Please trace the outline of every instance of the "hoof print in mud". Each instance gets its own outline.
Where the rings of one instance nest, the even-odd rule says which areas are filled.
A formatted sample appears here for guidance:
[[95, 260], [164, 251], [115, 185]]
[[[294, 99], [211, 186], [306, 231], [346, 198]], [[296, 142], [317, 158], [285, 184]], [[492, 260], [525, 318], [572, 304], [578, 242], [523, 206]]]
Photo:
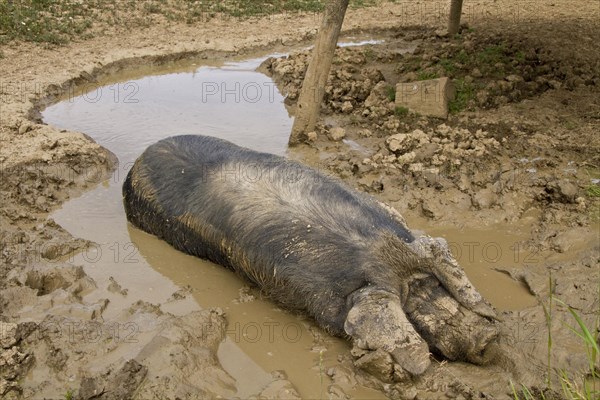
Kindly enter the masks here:
[[137, 160], [128, 175], [123, 187], [124, 202], [128, 220], [136, 226], [163, 239], [179, 250], [217, 263], [234, 271], [269, 295], [272, 300], [291, 310], [308, 314], [323, 328], [334, 335], [352, 338], [356, 365], [385, 381], [402, 381], [421, 374], [430, 366], [430, 353], [434, 352], [452, 360], [460, 359], [480, 363], [487, 345], [497, 336], [494, 310], [475, 289], [451, 255], [446, 242], [442, 239], [414, 235], [396, 211], [372, 197], [355, 191], [309, 167], [274, 155], [252, 151], [213, 137], [187, 135], [168, 138], [150, 146]]

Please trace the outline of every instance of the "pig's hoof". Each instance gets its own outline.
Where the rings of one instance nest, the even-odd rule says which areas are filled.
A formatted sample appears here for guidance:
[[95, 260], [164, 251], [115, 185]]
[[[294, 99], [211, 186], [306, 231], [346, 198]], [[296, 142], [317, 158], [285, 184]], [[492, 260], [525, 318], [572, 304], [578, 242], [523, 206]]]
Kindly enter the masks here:
[[413, 376], [417, 376], [423, 374], [431, 364], [428, 346], [424, 341], [420, 343], [415, 343], [393, 350], [391, 354], [394, 359], [399, 365]]

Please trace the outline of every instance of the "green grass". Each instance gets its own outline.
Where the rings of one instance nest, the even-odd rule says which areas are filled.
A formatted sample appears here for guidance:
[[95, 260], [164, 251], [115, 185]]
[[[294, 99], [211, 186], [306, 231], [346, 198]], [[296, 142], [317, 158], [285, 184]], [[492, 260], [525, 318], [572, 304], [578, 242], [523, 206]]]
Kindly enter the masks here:
[[[581, 339], [582, 343], [585, 348], [588, 362], [589, 372], [576, 374], [568, 372], [562, 369], [558, 371], [562, 390], [566, 398], [572, 400], [590, 400], [600, 398], [600, 389], [596, 385], [600, 379], [600, 371], [596, 370], [595, 365], [597, 364], [600, 351], [598, 343], [600, 320], [600, 316], [597, 317], [596, 326], [592, 329], [588, 328], [578, 313], [571, 307], [559, 299], [554, 299], [566, 308], [576, 322], [576, 326], [567, 325], [568, 328]], [[599, 284], [599, 297], [600, 295], [600, 282]], [[588, 378], [592, 379], [591, 383]]]
[[320, 386], [320, 394], [319, 399], [322, 399], [323, 390], [324, 382], [324, 365], [323, 360], [324, 362], [324, 355], [323, 357], [324, 350], [319, 351], [319, 366]]
[[145, 12], [149, 14], [160, 14], [162, 11], [162, 9], [158, 3], [147, 1], [148, 2], [144, 2], [143, 7]]
[[600, 169], [596, 165], [585, 163], [594, 168], [586, 168], [585, 172], [586, 172], [589, 181], [590, 181], [589, 185], [585, 188], [586, 193], [589, 197], [596, 198], [600, 198], [600, 185], [592, 182], [593, 179], [600, 179]]
[[532, 393], [525, 385], [521, 385], [521, 387], [518, 392], [514, 384], [511, 379], [510, 384], [514, 399], [517, 400], [522, 400], [520, 399], [529, 400], [545, 400], [545, 397], [542, 391], [541, 395], [541, 399], [537, 399]]
[[551, 379], [551, 365], [552, 343], [552, 314], [554, 294], [554, 283], [552, 279], [552, 274], [550, 270], [548, 283], [549, 291], [549, 303], [548, 307], [542, 303], [543, 310], [546, 322], [548, 332], [547, 341], [547, 373], [546, 380], [547, 386], [551, 388], [552, 384]]
[[372, 47], [373, 46], [366, 46], [363, 51], [363, 54], [368, 62], [374, 60], [375, 56], [375, 52]]
[[[502, 43], [501, 44], [489, 46], [477, 51], [469, 53], [464, 48], [441, 59], [438, 63], [448, 75], [456, 75], [460, 72], [467, 73], [476, 67], [487, 76], [499, 77], [504, 75], [510, 71], [513, 67], [511, 63], [514, 58], [521, 63], [525, 61], [525, 55], [521, 50], [511, 54], [506, 44]], [[504, 64], [504, 68], [497, 68], [498, 63]]]
[[407, 55], [394, 69], [395, 73], [402, 74], [409, 71], [415, 71], [419, 69], [422, 61], [420, 57], [418, 56]]
[[64, 396], [65, 400], [73, 400], [74, 396], [74, 394], [72, 390], [70, 389], [68, 389], [65, 394]]
[[[556, 301], [566, 307], [573, 318], [576, 322], [579, 329], [573, 326], [567, 325], [570, 330], [578, 336], [579, 336], [585, 346], [590, 370], [594, 377], [600, 378], [600, 375], [597, 374], [595, 368], [600, 353], [600, 349], [598, 343], [598, 336], [600, 332], [596, 329], [594, 329], [594, 333], [592, 334], [578, 313], [571, 307], [557, 298]], [[600, 290], [600, 283], [599, 288]]]
[[467, 82], [462, 79], [458, 79], [454, 81], [456, 90], [456, 94], [454, 100], [449, 101], [448, 108], [450, 113], [456, 113], [460, 112], [466, 108], [471, 100], [475, 97], [475, 86], [471, 83]]
[[[282, 7], [285, 11], [289, 11], [314, 12], [319, 12], [323, 10], [325, 2], [317, 0], [290, 0], [286, 1], [279, 1], [279, 3], [283, 3]], [[351, 1], [352, 6], [357, 1]], [[249, 0], [248, 2], [253, 2], [253, 0]]]
[[519, 50], [514, 54], [514, 58], [521, 63], [525, 61], [525, 55], [523, 51]]
[[457, 68], [456, 68], [455, 64], [451, 58], [444, 58], [439, 61], [439, 63], [444, 69], [448, 74], [452, 74], [456, 72]]
[[0, 4], [0, 44], [16, 39], [35, 42], [44, 42], [58, 45], [67, 43], [69, 38], [81, 34], [91, 27], [92, 14], [86, 6], [73, 0], [54, 1], [50, 0], [26, 0], [10, 2], [3, 0]]
[[444, 69], [448, 74], [454, 74], [459, 68], [459, 64], [464, 67], [465, 65], [469, 64], [472, 60], [471, 56], [464, 50], [462, 50], [457, 53], [446, 58], [442, 58], [439, 63]]
[[354, 1], [350, 1], [349, 6], [350, 8], [354, 8], [367, 7], [377, 5], [377, 0], [352, 0]]
[[426, 71], [420, 70], [422, 71], [417, 72], [417, 80], [421, 81], [426, 80], [435, 79], [439, 77], [437, 73], [432, 71]]
[[[548, 373], [546, 385], [552, 390], [552, 379], [551, 352], [553, 347], [551, 334], [552, 322], [552, 308], [554, 302], [565, 307], [575, 322], [575, 326], [565, 324], [573, 333], [581, 339], [582, 346], [585, 348], [589, 371], [569, 372], [563, 369], [556, 369], [555, 373], [559, 380], [564, 398], [570, 400], [595, 400], [600, 398], [600, 372], [596, 368], [600, 355], [600, 347], [598, 343], [600, 332], [600, 312], [596, 316], [595, 327], [589, 328], [579, 314], [571, 307], [561, 300], [554, 297], [553, 289], [554, 283], [550, 274], [549, 280], [550, 292], [548, 307], [543, 307], [548, 329]], [[523, 384], [518, 391], [512, 380], [510, 384], [514, 400], [534, 400], [540, 398], [533, 395], [531, 391]], [[544, 394], [540, 391], [541, 399], [545, 400]], [[600, 282], [598, 288], [598, 295], [600, 299]]]
[[401, 106], [397, 106], [394, 111], [395, 115], [398, 117], [404, 117], [408, 115], [409, 111], [409, 109], [405, 107]]
[[[189, 24], [203, 23], [215, 17], [230, 18], [244, 18], [294, 12], [321, 12], [327, 0], [232, 0], [210, 1], [174, 0], [147, 0], [143, 1], [127, 0], [0, 0], [0, 44], [18, 40], [61, 45], [75, 39], [85, 39], [102, 32], [109, 26], [148, 27], [153, 23], [153, 18], [163, 17], [170, 21], [177, 22], [183, 21]], [[375, 0], [350, 0], [350, 6], [354, 8], [370, 6], [375, 4]]]
[[495, 65], [496, 63], [506, 61], [506, 47], [503, 43], [498, 45], [488, 46], [476, 55], [480, 63], [484, 64]]
[[470, 56], [464, 49], [459, 52], [453, 57], [454, 60], [459, 63], [464, 64], [468, 63], [470, 60]]
[[586, 192], [588, 195], [588, 196], [597, 198], [600, 197], [600, 186], [591, 184], [587, 187]]
[[396, 94], [396, 88], [393, 86], [387, 86], [386, 89], [386, 95], [389, 100], [393, 102], [394, 100], [395, 102]]

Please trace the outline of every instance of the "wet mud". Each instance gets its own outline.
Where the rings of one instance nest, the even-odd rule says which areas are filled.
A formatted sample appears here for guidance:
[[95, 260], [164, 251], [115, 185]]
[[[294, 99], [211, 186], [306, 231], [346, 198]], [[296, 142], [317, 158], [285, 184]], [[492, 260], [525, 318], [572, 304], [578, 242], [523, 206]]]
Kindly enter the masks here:
[[[305, 66], [304, 43], [285, 58], [276, 54], [270, 64], [280, 69], [253, 71], [270, 53], [287, 53], [290, 46], [273, 45], [271, 50], [240, 55], [188, 53], [142, 68], [143, 60], [131, 61], [97, 76], [86, 76], [67, 99], [43, 96], [22, 121], [11, 103], [4, 108], [2, 131], [20, 160], [3, 151], [2, 269], [0, 292], [1, 395], [11, 398], [63, 398], [67, 392], [78, 398], [101, 398], [175, 396], [292, 398], [296, 397], [417, 398], [506, 398], [510, 395], [509, 379], [534, 387], [545, 387], [548, 328], [542, 307], [549, 302], [549, 276], [553, 278], [552, 294], [574, 308], [591, 327], [599, 316], [598, 289], [598, 199], [591, 194], [599, 173], [597, 151], [597, 60], [582, 38], [574, 50], [556, 40], [545, 43], [546, 51], [527, 52], [544, 46], [506, 37], [526, 38], [525, 27], [511, 26], [507, 33], [492, 26], [489, 34], [470, 31], [459, 45], [472, 49], [466, 56], [454, 51], [455, 43], [426, 29], [380, 31], [381, 42], [339, 50], [330, 84], [350, 91], [329, 91], [315, 143], [285, 151], [296, 91]], [[483, 295], [501, 312], [503, 326], [500, 347], [505, 352], [487, 367], [445, 361], [434, 354], [434, 367], [413, 386], [390, 386], [355, 369], [349, 343], [326, 334], [306, 318], [281, 310], [222, 267], [181, 254], [157, 239], [126, 224], [121, 203], [120, 184], [134, 159], [145, 147], [164, 136], [186, 133], [214, 134], [255, 149], [280, 154], [305, 162], [389, 203], [405, 216], [410, 226], [447, 239], [457, 260]], [[493, 83], [457, 65], [453, 78], [475, 82], [480, 90], [466, 109], [444, 121], [394, 113], [385, 87], [421, 74], [443, 73], [441, 61], [484, 53], [499, 43], [507, 43], [502, 54], [510, 60], [524, 58], [523, 63], [501, 60], [505, 70], [524, 79], [495, 77]], [[550, 358], [553, 367], [582, 372], [588, 367], [580, 340], [564, 325], [574, 323], [566, 309], [555, 303], [552, 331], [555, 345]], [[550, 25], [545, 19], [536, 26], [539, 41], [570, 25]], [[358, 83], [356, 77], [383, 78], [384, 85]], [[402, 147], [393, 146], [391, 135], [409, 134]], [[595, 38], [594, 24], [576, 30], [585, 37]], [[331, 140], [332, 128], [344, 128], [344, 140]], [[428, 151], [441, 147], [428, 156], [418, 154], [425, 144]], [[440, 143], [425, 138], [440, 137]]]

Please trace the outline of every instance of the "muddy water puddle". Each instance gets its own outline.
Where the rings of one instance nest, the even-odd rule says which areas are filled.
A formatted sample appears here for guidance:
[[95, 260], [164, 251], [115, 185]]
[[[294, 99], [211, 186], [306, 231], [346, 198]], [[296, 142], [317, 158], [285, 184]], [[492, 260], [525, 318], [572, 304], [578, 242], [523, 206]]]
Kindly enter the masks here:
[[[50, 216], [74, 236], [87, 239], [98, 244], [75, 256], [73, 262], [82, 266], [101, 288], [108, 286], [112, 276], [129, 294], [110, 302], [103, 315], [108, 320], [139, 299], [161, 305], [162, 310], [181, 315], [198, 308], [220, 307], [226, 314], [228, 322], [227, 338], [219, 349], [218, 357], [225, 370], [237, 380], [238, 396], [243, 398], [256, 393], [272, 379], [271, 371], [282, 370], [304, 398], [319, 398], [325, 395], [329, 379], [324, 371], [337, 364], [339, 355], [348, 355], [349, 343], [323, 333], [310, 321], [282, 310], [255, 292], [239, 292], [245, 285], [238, 277], [221, 267], [176, 251], [165, 243], [127, 224], [122, 204], [121, 186], [130, 167], [147, 146], [165, 137], [181, 134], [201, 134], [219, 137], [256, 150], [284, 155], [292, 122], [283, 103], [283, 98], [270, 78], [254, 71], [265, 57], [225, 62], [205, 60], [189, 60], [152, 69], [144, 68], [112, 76], [89, 89], [45, 109], [42, 114], [45, 122], [59, 128], [84, 132], [119, 158], [119, 165], [110, 179], [79, 197], [69, 201]], [[457, 256], [476, 286], [497, 308], [509, 310], [526, 308], [536, 302], [525, 289], [507, 276], [491, 269], [488, 258], [495, 257], [493, 245], [470, 246], [468, 252]], [[522, 259], [509, 263], [507, 245], [516, 243], [514, 231], [490, 229], [477, 232], [423, 225], [418, 221], [411, 225], [434, 235], [447, 237], [448, 241], [464, 243], [481, 241], [501, 243], [504, 254], [491, 266], [523, 265]], [[382, 393], [360, 387], [346, 393], [354, 398], [383, 398]], [[173, 294], [186, 286], [192, 295], [181, 299]], [[101, 290], [89, 295], [91, 301], [104, 296]]]
[[408, 226], [417, 227], [432, 236], [445, 238], [455, 258], [465, 270], [470, 279], [483, 296], [491, 302], [497, 309], [504, 311], [519, 310], [536, 305], [537, 301], [525, 285], [514, 280], [507, 272], [511, 270], [525, 268], [529, 265], [545, 262], [541, 253], [524, 245], [530, 234], [529, 222], [533, 223], [536, 217], [532, 215], [522, 219], [518, 225], [498, 224], [476, 229], [452, 226], [452, 227], [435, 225], [428, 221], [417, 219], [413, 220], [407, 218]]
[[[97, 243], [73, 258], [73, 264], [82, 265], [101, 288], [109, 286], [111, 276], [128, 292], [127, 296], [113, 298], [102, 315], [106, 320], [115, 317], [137, 299], [159, 304], [164, 311], [181, 315], [198, 308], [220, 307], [228, 319], [227, 338], [219, 348], [218, 357], [223, 367], [237, 382], [237, 396], [244, 398], [256, 393], [273, 379], [271, 372], [282, 370], [304, 398], [319, 398], [326, 394], [329, 379], [324, 371], [338, 363], [337, 356], [349, 354], [349, 343], [324, 333], [310, 321], [282, 310], [255, 292], [245, 292], [245, 284], [237, 276], [221, 267], [176, 251], [164, 242], [127, 224], [122, 204], [121, 186], [130, 167], [147, 146], [165, 137], [181, 134], [201, 134], [219, 137], [256, 150], [284, 155], [292, 122], [283, 104], [283, 98], [270, 78], [254, 71], [266, 57], [224, 62], [201, 60], [189, 60], [152, 71], [144, 68], [110, 77], [94, 86], [46, 109], [42, 113], [44, 122], [59, 128], [84, 132], [119, 158], [119, 166], [109, 180], [65, 204], [50, 217], [74, 235]], [[367, 388], [359, 387], [346, 392], [354, 398], [384, 398], [381, 393]], [[192, 295], [173, 302], [173, 294], [185, 286]], [[93, 302], [106, 295], [98, 289], [84, 300]]]

